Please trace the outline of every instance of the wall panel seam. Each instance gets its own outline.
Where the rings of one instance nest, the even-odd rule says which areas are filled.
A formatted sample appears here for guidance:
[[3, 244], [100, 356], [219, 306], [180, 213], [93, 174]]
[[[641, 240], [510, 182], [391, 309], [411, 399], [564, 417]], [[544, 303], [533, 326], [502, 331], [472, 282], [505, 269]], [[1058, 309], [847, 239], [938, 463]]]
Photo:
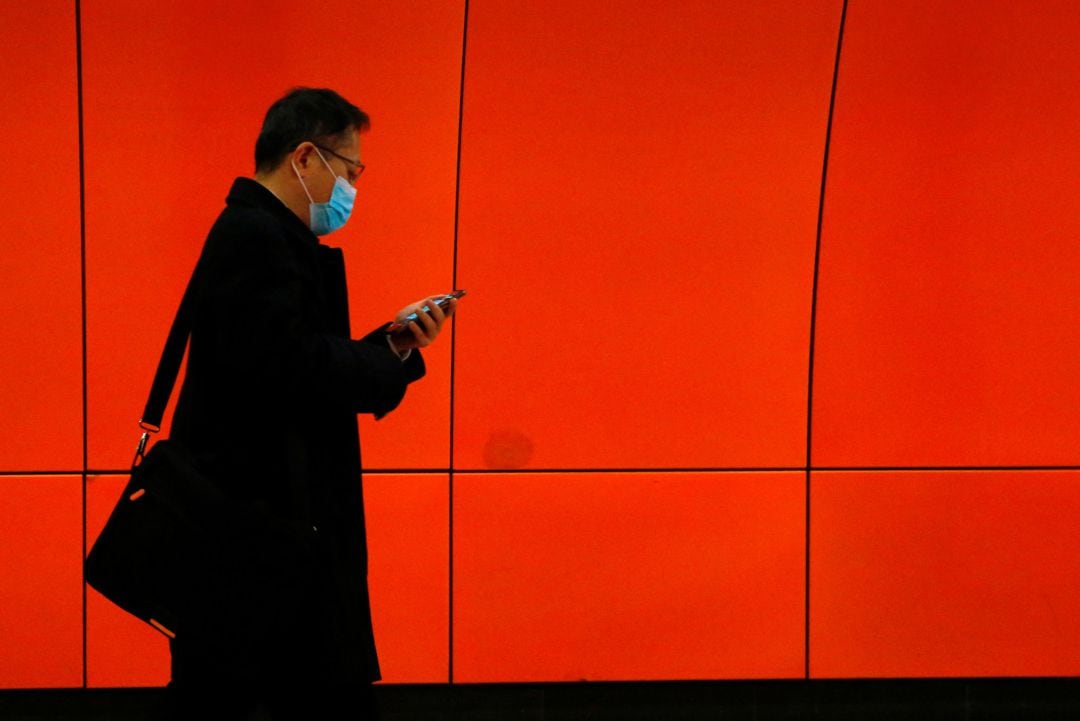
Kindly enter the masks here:
[[810, 572], [811, 476], [813, 471], [812, 454], [813, 385], [817, 304], [822, 232], [832, 128], [845, 23], [848, 3], [844, 0], [841, 11], [827, 120], [816, 232], [811, 305], [808, 376], [807, 412], [805, 519], [805, 562], [804, 677], [810, 679]]
[[[449, 685], [454, 683], [453, 669], [454, 617], [453, 595], [454, 591], [454, 522], [453, 504], [454, 500], [454, 448], [456, 331], [457, 323], [453, 322], [451, 330], [450, 371], [450, 423], [448, 483], [448, 610], [448, 657], [447, 676]], [[462, 140], [465, 90], [469, 1], [465, 0], [462, 30], [462, 50], [459, 86], [459, 104], [455, 182], [455, 198], [453, 236], [452, 289], [458, 289], [458, 245], [461, 175]]]
[[[81, 18], [81, 0], [75, 0], [75, 27], [77, 94], [79, 193], [81, 313], [81, 341], [82, 441], [81, 496], [82, 520], [80, 570], [87, 552], [86, 543], [88, 442], [88, 430], [87, 303], [86, 257], [85, 184], [85, 166], [83, 112], [83, 80]], [[81, 569], [82, 641], [82, 687], [87, 688], [88, 675], [87, 662], [87, 593], [84, 573]]]

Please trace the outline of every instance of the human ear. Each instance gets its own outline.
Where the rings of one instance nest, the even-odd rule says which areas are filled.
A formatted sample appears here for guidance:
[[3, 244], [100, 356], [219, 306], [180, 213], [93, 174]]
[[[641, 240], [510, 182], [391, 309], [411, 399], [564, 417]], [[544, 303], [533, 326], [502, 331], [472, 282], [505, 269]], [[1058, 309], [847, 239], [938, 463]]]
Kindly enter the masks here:
[[291, 161], [298, 170], [301, 176], [305, 176], [309, 165], [313, 160], [314, 155], [313, 152], [315, 147], [310, 141], [305, 141], [300, 143], [297, 147], [291, 154]]

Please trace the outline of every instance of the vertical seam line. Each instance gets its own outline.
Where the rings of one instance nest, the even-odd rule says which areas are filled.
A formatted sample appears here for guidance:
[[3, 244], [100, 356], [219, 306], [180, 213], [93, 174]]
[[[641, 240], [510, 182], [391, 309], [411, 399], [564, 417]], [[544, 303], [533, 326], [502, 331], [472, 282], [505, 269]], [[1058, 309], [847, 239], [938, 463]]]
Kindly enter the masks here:
[[87, 516], [88, 448], [87, 328], [86, 235], [85, 208], [85, 171], [83, 113], [83, 85], [81, 19], [81, 0], [75, 0], [75, 33], [76, 51], [79, 185], [80, 221], [80, 269], [81, 325], [82, 421], [82, 458], [81, 481], [82, 529], [80, 566], [82, 613], [82, 688], [88, 687], [87, 648], [87, 595], [84, 560], [87, 552]]
[[[448, 672], [448, 683], [453, 686], [454, 632], [454, 485], [455, 385], [456, 333], [457, 321], [451, 327], [449, 452], [448, 487]], [[466, 64], [467, 35], [469, 3], [465, 0], [462, 33], [462, 49], [459, 100], [453, 239], [452, 289], [458, 289], [458, 241], [461, 177], [461, 156]]]
[[805, 477], [805, 592], [804, 639], [804, 678], [810, 679], [810, 585], [811, 501], [812, 447], [813, 391], [818, 288], [822, 231], [832, 128], [843, 38], [848, 2], [844, 0], [840, 19], [826, 130], [815, 244], [810, 332], [807, 408], [807, 432]]

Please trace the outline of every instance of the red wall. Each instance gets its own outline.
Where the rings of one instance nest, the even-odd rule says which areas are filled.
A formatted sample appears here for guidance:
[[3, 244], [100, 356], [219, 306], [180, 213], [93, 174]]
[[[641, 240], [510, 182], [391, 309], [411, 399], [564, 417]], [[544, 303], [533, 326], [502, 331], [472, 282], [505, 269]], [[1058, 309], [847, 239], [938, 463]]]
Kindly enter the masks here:
[[298, 4], [294, 2], [0, 3], [0, 133], [8, 142], [0, 199], [5, 236], [0, 287], [0, 688], [161, 685], [169, 678], [166, 640], [82, 585], [81, 560], [123, 487], [153, 366], [193, 262], [234, 176], [251, 174], [253, 143], [266, 107], [292, 85], [333, 86], [372, 115], [356, 212], [348, 227], [326, 240], [346, 248], [356, 334], [375, 326], [408, 302], [456, 286], [469, 290], [450, 333], [426, 353], [430, 374], [384, 422], [362, 419], [373, 610], [385, 682], [1080, 675], [1080, 385], [1080, 292], [1080, 171], [1079, 18], [1071, 2], [850, 2], [846, 12], [831, 127], [829, 110], [844, 1], [730, 3], [646, 0], [618, 8], [572, 1], [465, 2]]

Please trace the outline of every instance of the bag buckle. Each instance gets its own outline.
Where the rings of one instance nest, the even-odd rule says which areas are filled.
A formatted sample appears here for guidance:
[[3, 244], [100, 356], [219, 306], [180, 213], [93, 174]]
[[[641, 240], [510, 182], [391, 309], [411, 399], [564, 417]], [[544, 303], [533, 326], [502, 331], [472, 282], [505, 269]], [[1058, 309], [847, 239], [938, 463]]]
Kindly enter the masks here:
[[151, 433], [156, 433], [160, 431], [160, 427], [140, 420], [139, 427], [144, 431], [141, 436], [132, 463], [133, 470], [141, 463], [145, 456], [145, 449]]

